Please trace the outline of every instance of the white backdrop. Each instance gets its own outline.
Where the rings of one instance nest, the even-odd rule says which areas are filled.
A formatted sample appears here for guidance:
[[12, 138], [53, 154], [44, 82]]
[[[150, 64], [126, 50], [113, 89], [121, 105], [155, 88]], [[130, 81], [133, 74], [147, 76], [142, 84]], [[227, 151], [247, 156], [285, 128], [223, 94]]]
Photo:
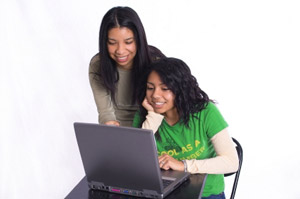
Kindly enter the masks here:
[[[53, 199], [64, 198], [83, 177], [84, 173], [72, 125], [74, 121], [97, 122], [97, 114], [88, 80], [88, 65], [91, 57], [98, 51], [98, 33], [101, 20], [106, 11], [115, 5], [128, 5], [137, 11], [145, 27], [149, 43], [158, 47], [168, 56], [181, 58], [190, 66], [200, 85], [211, 97], [219, 102], [218, 106], [229, 124], [231, 135], [239, 140], [244, 149], [244, 163], [236, 195], [236, 199], [271, 198], [300, 198], [299, 183], [300, 176], [299, 139], [299, 73], [297, 69], [300, 65], [300, 7], [297, 0], [287, 0], [217, 1], [131, 0], [124, 1], [76, 0], [35, 0], [1, 0], [0, 5], [0, 135], [0, 199], [23, 198], [29, 199], [36, 198]], [[228, 196], [231, 185], [228, 181], [226, 192]]]

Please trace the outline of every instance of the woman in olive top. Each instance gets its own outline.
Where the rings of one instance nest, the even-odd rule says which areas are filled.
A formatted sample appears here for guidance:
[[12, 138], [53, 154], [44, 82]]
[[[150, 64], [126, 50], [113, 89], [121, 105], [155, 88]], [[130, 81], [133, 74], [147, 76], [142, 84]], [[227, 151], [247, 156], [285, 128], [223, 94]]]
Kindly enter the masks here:
[[100, 28], [99, 37], [99, 52], [91, 60], [89, 70], [89, 78], [99, 115], [99, 123], [104, 124], [114, 125], [131, 126], [134, 115], [138, 107], [136, 103], [137, 92], [136, 88], [139, 83], [146, 66], [154, 60], [164, 56], [157, 48], [148, 45], [144, 29], [140, 19], [136, 12], [132, 9], [128, 7], [114, 7], [107, 12], [103, 18]]
[[238, 168], [238, 157], [232, 140], [227, 130], [228, 125], [217, 108], [204, 91], [199, 88], [196, 78], [191, 73], [190, 69], [183, 61], [173, 58], [165, 58], [151, 64], [149, 70], [146, 74], [145, 81], [141, 86], [139, 101], [142, 105], [133, 122], [133, 126], [151, 129], [155, 132], [156, 143], [159, 156], [159, 163], [161, 168], [166, 170], [171, 169], [176, 170], [187, 171], [193, 173], [208, 173], [203, 193], [202, 199], [224, 199], [224, 173], [235, 172]]

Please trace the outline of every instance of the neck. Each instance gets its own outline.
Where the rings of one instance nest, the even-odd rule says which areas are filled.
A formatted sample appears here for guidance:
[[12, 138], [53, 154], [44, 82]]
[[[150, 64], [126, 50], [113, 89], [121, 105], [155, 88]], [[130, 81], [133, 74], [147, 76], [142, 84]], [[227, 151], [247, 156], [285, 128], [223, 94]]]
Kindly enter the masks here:
[[165, 121], [171, 126], [175, 125], [179, 120], [179, 115], [176, 108], [173, 109], [169, 111], [164, 114], [165, 118]]

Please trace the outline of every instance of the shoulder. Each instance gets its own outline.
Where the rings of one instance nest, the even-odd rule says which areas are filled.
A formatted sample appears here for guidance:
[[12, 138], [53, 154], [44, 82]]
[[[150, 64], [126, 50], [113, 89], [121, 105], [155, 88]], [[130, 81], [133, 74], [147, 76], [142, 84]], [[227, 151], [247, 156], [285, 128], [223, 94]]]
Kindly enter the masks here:
[[210, 116], [221, 115], [221, 114], [216, 104], [212, 102], [208, 102], [208, 103], [204, 109], [200, 111], [202, 115], [203, 114], [205, 116]]
[[100, 56], [98, 52], [97, 54], [92, 57], [90, 61], [89, 70], [91, 72], [95, 72], [99, 70], [97, 70], [100, 64]]
[[90, 63], [93, 63], [101, 61], [100, 60], [100, 54], [98, 53], [94, 55], [91, 59]]
[[221, 117], [222, 117], [222, 116], [217, 106], [212, 102], [208, 102], [204, 109], [203, 109], [200, 111], [196, 113], [195, 114], [194, 116], [200, 117], [202, 120], [206, 120], [210, 118]]
[[199, 112], [198, 113], [195, 118], [198, 118], [201, 126], [202, 126], [209, 137], [210, 138], [214, 136], [214, 135], [227, 127], [228, 127], [228, 123], [226, 122], [224, 118], [220, 112], [218, 108], [214, 103], [210, 102], [209, 102], [205, 108]]
[[149, 52], [151, 57], [151, 60], [153, 61], [163, 58], [167, 57], [159, 50], [159, 49], [154, 46], [149, 45], [148, 48], [149, 48]]
[[219, 111], [216, 105], [212, 102], [208, 102], [208, 103], [204, 110], [209, 111]]

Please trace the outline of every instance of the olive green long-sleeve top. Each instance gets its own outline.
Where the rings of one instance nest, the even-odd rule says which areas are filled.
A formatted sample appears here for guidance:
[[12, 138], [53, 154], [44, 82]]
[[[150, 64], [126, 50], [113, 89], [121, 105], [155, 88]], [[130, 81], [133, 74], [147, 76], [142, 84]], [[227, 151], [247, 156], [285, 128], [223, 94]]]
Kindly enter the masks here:
[[125, 70], [118, 67], [119, 76], [119, 80], [117, 84], [116, 99], [117, 106], [114, 105], [111, 99], [111, 96], [102, 83], [102, 79], [97, 75], [93, 74], [97, 71], [96, 70], [100, 65], [100, 59], [98, 54], [91, 59], [89, 70], [89, 79], [99, 115], [98, 118], [99, 123], [102, 124], [108, 121], [119, 121], [121, 126], [132, 126], [132, 122], [134, 117], [134, 115], [138, 108], [138, 104], [132, 104], [131, 102], [132, 100], [133, 84], [131, 80], [131, 74], [132, 76], [131, 70]]

